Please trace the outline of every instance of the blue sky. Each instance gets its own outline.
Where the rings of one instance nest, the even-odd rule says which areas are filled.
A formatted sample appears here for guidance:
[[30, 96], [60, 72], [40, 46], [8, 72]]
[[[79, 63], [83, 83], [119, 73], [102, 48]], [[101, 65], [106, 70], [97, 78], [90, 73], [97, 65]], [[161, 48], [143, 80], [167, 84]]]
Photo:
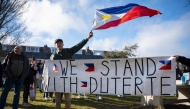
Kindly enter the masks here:
[[140, 5], [146, 6], [152, 9], [158, 10], [164, 14], [151, 17], [143, 17], [132, 20], [124, 23], [116, 27], [103, 30], [93, 30], [94, 35], [93, 38], [85, 45], [90, 47], [90, 49], [97, 50], [115, 50], [113, 49], [122, 50], [125, 45], [129, 45], [137, 43], [140, 46], [136, 52], [139, 57], [164, 56], [171, 56], [177, 54], [185, 56], [190, 57], [190, 0], [33, 0], [29, 2], [29, 8], [27, 12], [23, 15], [22, 20], [25, 20], [28, 31], [34, 35], [23, 45], [42, 46], [46, 44], [50, 47], [54, 47], [54, 40], [57, 38], [62, 38], [64, 42], [64, 47], [66, 48], [71, 47], [83, 39], [87, 37], [89, 32], [91, 29], [94, 16], [96, 9], [100, 9], [105, 8], [125, 5], [129, 3], [136, 3]]

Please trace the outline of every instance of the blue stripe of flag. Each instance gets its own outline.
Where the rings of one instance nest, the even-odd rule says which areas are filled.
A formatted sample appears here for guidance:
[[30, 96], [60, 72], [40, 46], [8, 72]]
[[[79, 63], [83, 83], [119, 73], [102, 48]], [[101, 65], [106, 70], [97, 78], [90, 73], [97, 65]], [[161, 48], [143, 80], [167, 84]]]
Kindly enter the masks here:
[[136, 6], [140, 6], [137, 4], [131, 3], [124, 6], [112, 7], [111, 8], [99, 9], [98, 10], [108, 14], [122, 14], [127, 12]]
[[94, 64], [92, 63], [83, 63], [89, 68], [93, 68], [94, 66]]
[[171, 60], [162, 60], [159, 62], [165, 65], [171, 65]]

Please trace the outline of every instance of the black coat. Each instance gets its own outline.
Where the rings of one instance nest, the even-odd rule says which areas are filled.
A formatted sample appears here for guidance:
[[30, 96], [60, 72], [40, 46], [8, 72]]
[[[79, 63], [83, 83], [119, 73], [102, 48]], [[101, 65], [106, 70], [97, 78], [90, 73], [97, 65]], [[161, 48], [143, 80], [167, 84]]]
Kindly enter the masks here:
[[0, 87], [4, 86], [3, 85], [2, 77], [3, 73], [3, 71], [2, 66], [0, 61]]
[[30, 67], [29, 73], [25, 79], [24, 80], [24, 84], [33, 84], [33, 68]]
[[181, 79], [182, 74], [180, 69], [178, 68], [176, 68], [176, 79], [179, 80]]

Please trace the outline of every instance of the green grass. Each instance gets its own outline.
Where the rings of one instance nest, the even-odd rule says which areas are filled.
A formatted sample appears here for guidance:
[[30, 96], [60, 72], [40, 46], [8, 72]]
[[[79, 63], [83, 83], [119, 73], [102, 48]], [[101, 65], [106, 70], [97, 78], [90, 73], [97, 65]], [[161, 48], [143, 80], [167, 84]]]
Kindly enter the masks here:
[[[88, 99], [85, 99], [82, 95], [80, 99], [77, 98], [78, 95], [77, 94], [73, 94], [71, 104], [71, 108], [74, 109], [129, 109], [133, 107], [137, 107], [140, 106], [140, 96], [125, 96], [120, 98], [115, 95], [102, 95], [103, 99], [101, 100], [96, 101], [95, 99], [95, 95], [88, 95]], [[29, 103], [33, 104], [32, 105], [31, 107], [27, 107], [27, 109], [54, 109], [54, 103], [50, 100], [44, 100], [42, 92], [41, 94], [37, 88], [37, 96], [35, 101], [30, 101], [29, 99]], [[11, 109], [13, 97], [13, 90], [11, 90], [7, 98], [6, 105], [5, 109]], [[26, 108], [22, 106], [23, 98], [22, 93], [23, 95], [23, 91], [22, 90], [20, 94], [19, 109], [26, 109]], [[176, 97], [165, 97], [163, 98], [168, 100], [172, 99], [176, 99]], [[64, 102], [61, 105], [62, 109], [63, 108], [65, 107]]]

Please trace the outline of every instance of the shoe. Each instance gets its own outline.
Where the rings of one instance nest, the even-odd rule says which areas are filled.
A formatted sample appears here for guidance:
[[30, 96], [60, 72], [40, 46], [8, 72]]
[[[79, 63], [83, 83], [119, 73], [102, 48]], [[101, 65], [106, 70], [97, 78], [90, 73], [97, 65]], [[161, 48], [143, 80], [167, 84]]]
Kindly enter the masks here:
[[31, 101], [34, 101], [36, 99], [34, 98], [30, 98]]
[[78, 100], [80, 97], [80, 95], [78, 95]]
[[98, 96], [96, 96], [95, 99], [98, 100]]
[[53, 100], [53, 98], [51, 97], [48, 99]]
[[88, 99], [87, 98], [89, 97], [85, 95], [84, 94], [84, 98]]
[[99, 96], [99, 100], [102, 100], [102, 96]]
[[72, 100], [72, 92], [70, 95], [70, 100]]
[[55, 98], [54, 99], [53, 97], [52, 102], [55, 103]]
[[43, 93], [42, 89], [41, 91], [40, 89], [40, 93]]
[[47, 96], [46, 98], [45, 96], [45, 100], [48, 100]]
[[26, 107], [30, 107], [32, 105], [29, 103], [23, 103], [23, 106]]
[[123, 97], [123, 95], [116, 95], [119, 97]]

